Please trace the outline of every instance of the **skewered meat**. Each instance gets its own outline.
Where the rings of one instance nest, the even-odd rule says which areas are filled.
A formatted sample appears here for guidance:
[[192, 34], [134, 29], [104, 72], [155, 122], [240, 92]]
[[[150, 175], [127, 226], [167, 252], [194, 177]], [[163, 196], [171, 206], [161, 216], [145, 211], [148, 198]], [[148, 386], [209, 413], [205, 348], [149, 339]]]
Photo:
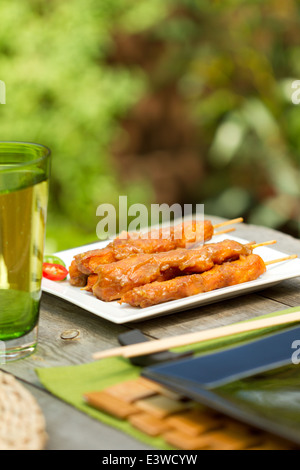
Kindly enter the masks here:
[[254, 254], [250, 254], [235, 261], [227, 262], [221, 265], [215, 265], [212, 269], [201, 274], [194, 274], [177, 277], [167, 281], [161, 282], [156, 282], [135, 288], [122, 296], [120, 303], [126, 303], [132, 306], [145, 308], [154, 305], [172, 300], [179, 299], [214, 290], [250, 281], [256, 279], [266, 271], [265, 263], [260, 256]]
[[98, 279], [92, 290], [95, 296], [100, 299], [105, 301], [109, 301], [121, 298], [123, 294], [136, 287], [157, 281], [164, 281], [183, 274], [194, 273], [201, 273], [211, 269], [216, 264], [221, 264], [229, 260], [237, 259], [242, 255], [249, 255], [251, 252], [251, 248], [232, 240], [226, 240], [221, 242], [212, 244], [204, 245], [200, 248], [196, 250], [179, 249], [161, 253], [132, 256], [126, 259], [106, 265], [102, 265], [97, 268]]
[[[153, 230], [144, 234], [131, 234], [127, 233], [125, 237], [117, 238], [104, 248], [89, 251], [75, 256], [70, 271], [70, 281], [72, 285], [83, 287], [84, 278], [87, 283], [87, 277], [79, 276], [78, 271], [82, 272], [83, 274], [88, 275], [95, 273], [96, 268], [100, 265], [110, 263], [127, 258], [129, 256], [144, 253], [155, 253], [164, 252], [180, 248], [184, 248], [191, 244], [204, 242], [211, 239], [214, 231], [212, 223], [208, 220], [203, 221], [205, 222], [192, 221], [179, 224], [174, 227]], [[77, 270], [75, 268], [76, 264]]]
[[203, 222], [191, 221], [171, 227], [153, 230], [145, 234], [139, 234], [137, 238], [127, 240], [121, 239], [117, 239], [112, 242], [112, 247], [116, 260], [120, 260], [134, 254], [147, 253], [155, 253], [164, 252], [180, 248], [185, 248], [189, 245], [202, 242], [202, 243], [211, 239], [214, 231], [212, 224], [208, 219]]
[[95, 268], [102, 264], [106, 264], [114, 262], [115, 260], [114, 254], [109, 246], [101, 249], [92, 250], [75, 256], [74, 259], [75, 263], [77, 266], [78, 270], [87, 275], [94, 273]]
[[71, 285], [78, 287], [82, 287], [86, 285], [88, 276], [78, 269], [78, 267], [75, 260], [73, 260], [69, 268], [70, 281]]

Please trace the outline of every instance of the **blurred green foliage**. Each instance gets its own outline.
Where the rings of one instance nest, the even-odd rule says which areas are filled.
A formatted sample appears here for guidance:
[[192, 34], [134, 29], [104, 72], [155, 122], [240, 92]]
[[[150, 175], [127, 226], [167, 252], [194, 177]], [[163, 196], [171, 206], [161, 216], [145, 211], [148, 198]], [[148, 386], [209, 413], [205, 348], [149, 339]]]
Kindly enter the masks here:
[[[188, 202], [205, 203], [206, 212], [226, 217], [244, 216], [248, 222], [271, 226], [296, 234], [299, 216], [300, 107], [291, 103], [292, 81], [300, 78], [300, 47], [299, 43], [300, 9], [297, 0], [225, 0], [221, 1], [197, 0], [38, 0], [2, 0], [0, 4], [0, 79], [6, 83], [6, 105], [0, 106], [1, 140], [35, 141], [49, 146], [52, 151], [52, 172], [47, 237], [48, 251], [64, 249], [96, 240], [96, 207], [103, 202], [118, 205], [118, 195], [127, 195], [129, 203], [157, 203], [150, 179], [120, 179], [118, 166], [112, 156], [112, 142], [119, 138], [122, 120], [143, 97], [166, 82], [174, 83], [197, 130], [197, 154], [203, 165], [202, 178], [191, 186]], [[128, 35], [146, 35], [164, 45], [163, 56], [153, 75], [139, 64], [112, 64], [106, 59], [114, 50], [114, 34], [119, 31]]]

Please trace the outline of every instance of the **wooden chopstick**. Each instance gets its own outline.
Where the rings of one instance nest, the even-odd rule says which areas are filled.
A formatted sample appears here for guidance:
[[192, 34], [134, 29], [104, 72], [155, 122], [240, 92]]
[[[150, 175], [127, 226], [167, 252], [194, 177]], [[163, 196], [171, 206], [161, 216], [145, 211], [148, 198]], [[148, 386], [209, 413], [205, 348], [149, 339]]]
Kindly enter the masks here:
[[228, 336], [274, 326], [287, 324], [300, 321], [300, 309], [298, 311], [288, 314], [245, 322], [216, 328], [198, 332], [175, 336], [173, 337], [125, 346], [94, 353], [92, 357], [96, 360], [99, 359], [111, 357], [120, 356], [127, 358], [155, 353], [178, 347]]

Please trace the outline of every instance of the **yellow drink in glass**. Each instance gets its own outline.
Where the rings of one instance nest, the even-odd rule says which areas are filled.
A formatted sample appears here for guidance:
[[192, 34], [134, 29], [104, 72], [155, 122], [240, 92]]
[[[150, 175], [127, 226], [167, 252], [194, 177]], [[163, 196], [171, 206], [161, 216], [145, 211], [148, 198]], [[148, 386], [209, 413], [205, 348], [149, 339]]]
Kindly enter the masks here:
[[45, 231], [48, 195], [48, 184], [50, 160], [50, 151], [45, 147], [35, 144], [0, 142], [0, 363], [6, 361], [23, 357], [33, 352], [37, 343], [37, 331], [39, 312]]

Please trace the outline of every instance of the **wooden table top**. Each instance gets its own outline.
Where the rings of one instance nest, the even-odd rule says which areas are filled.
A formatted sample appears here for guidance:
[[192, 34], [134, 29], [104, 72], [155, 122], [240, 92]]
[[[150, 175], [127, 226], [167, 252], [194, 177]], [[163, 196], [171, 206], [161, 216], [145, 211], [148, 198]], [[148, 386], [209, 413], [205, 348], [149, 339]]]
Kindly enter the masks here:
[[[228, 324], [300, 305], [300, 277], [291, 280], [286, 281], [265, 290], [194, 309], [144, 321], [119, 325], [113, 324], [69, 303], [44, 293], [42, 297], [39, 332], [39, 343], [36, 353], [26, 359], [1, 366], [3, 370], [12, 374], [24, 384], [36, 398], [45, 416], [49, 438], [47, 446], [48, 450], [71, 450], [75, 449], [90, 450], [146, 450], [151, 448], [133, 438], [103, 424], [79, 411], [53, 396], [42, 387], [34, 371], [38, 367], [48, 367], [81, 364], [91, 362], [91, 356], [93, 352], [118, 346], [118, 335], [137, 327], [151, 339], [197, 331]], [[273, 247], [288, 254], [300, 254], [300, 240], [271, 229], [252, 225], [238, 224], [233, 235], [258, 242], [276, 239], [278, 243]], [[80, 329], [80, 339], [72, 342], [63, 341], [60, 337], [62, 332], [72, 329]], [[224, 219], [210, 217], [214, 224]]]

